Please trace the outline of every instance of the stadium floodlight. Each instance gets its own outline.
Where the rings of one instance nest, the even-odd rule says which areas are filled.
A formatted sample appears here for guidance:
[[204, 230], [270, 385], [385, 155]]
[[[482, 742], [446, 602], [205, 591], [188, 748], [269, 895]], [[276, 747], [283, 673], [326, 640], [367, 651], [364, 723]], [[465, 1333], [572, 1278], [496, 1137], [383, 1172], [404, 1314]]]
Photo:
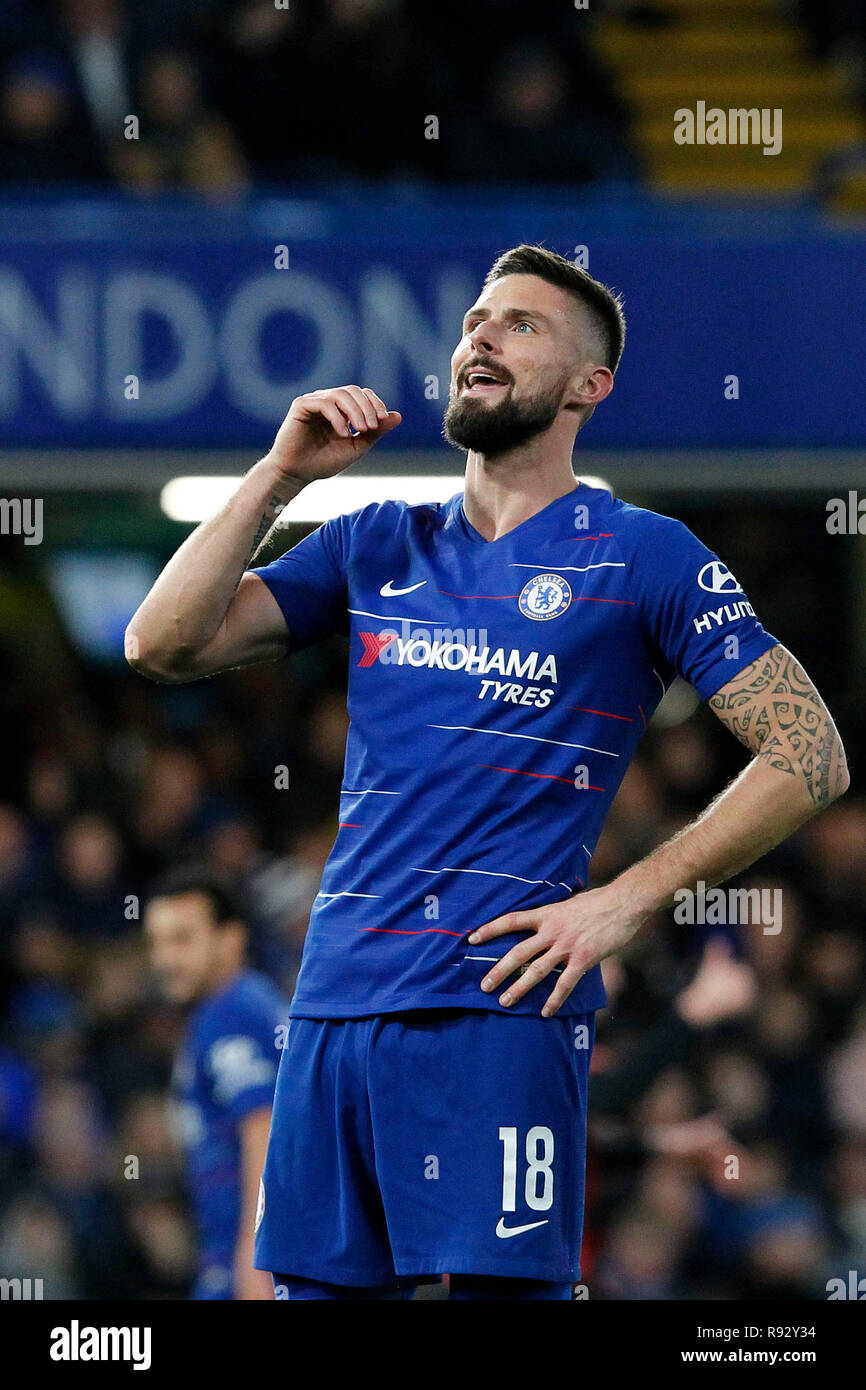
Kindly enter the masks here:
[[[429, 474], [355, 475], [340, 474], [336, 477], [312, 482], [282, 510], [277, 524], [321, 522], [358, 509], [372, 502], [398, 499], [412, 504], [447, 500], [464, 489], [463, 475]], [[240, 486], [241, 478], [233, 476], [180, 476], [165, 484], [161, 493], [161, 510], [173, 521], [197, 523], [214, 514]]]

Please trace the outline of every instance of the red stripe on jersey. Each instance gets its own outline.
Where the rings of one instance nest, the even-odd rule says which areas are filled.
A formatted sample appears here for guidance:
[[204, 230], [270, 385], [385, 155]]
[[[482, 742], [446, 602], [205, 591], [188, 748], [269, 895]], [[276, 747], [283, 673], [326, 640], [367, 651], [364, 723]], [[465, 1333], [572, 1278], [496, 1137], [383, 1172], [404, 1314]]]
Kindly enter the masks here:
[[[542, 774], [527, 772], [523, 770], [505, 767], [501, 767], [497, 765], [475, 764], [477, 766], [537, 778], [549, 780], [559, 780], [573, 786], [573, 779], [563, 777], [553, 774]], [[588, 784], [587, 788], [579, 788], [580, 790], [587, 789], [604, 791], [604, 788]]]
[[368, 927], [355, 929], [361, 931], [379, 932], [389, 934], [402, 934], [411, 935], [424, 934], [430, 932], [436, 932], [442, 934], [447, 934], [458, 938], [463, 936], [467, 933], [461, 932], [456, 932], [433, 928], [413, 930], [389, 929], [381, 928]]
[[593, 709], [589, 709], [584, 707], [567, 706], [566, 708], [572, 709], [581, 712], [586, 712], [622, 720], [626, 722], [633, 722], [633, 720], [629, 717]]
[[473, 594], [471, 595], [459, 594], [439, 589], [438, 592], [463, 599], [482, 599], [501, 600], [519, 598], [519, 594], [491, 595]]
[[590, 601], [634, 605], [635, 601], [600, 598], [588, 596], [573, 596], [572, 601]]

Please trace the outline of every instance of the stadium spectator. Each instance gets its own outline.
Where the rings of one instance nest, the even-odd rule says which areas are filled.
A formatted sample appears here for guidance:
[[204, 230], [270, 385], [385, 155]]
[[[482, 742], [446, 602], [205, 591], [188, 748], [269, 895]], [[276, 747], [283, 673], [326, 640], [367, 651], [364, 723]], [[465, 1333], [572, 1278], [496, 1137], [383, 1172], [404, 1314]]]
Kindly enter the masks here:
[[138, 137], [118, 145], [115, 161], [120, 181], [137, 190], [151, 192], [183, 189], [212, 194], [239, 194], [250, 186], [245, 160], [227, 123], [204, 103], [196, 60], [176, 48], [150, 52], [141, 62], [138, 72], [138, 103], [140, 124]]
[[100, 182], [109, 179], [109, 169], [99, 145], [93, 138], [84, 110], [77, 99], [73, 77], [63, 59], [49, 50], [24, 54], [13, 60], [5, 69], [0, 87], [0, 181], [11, 184]]

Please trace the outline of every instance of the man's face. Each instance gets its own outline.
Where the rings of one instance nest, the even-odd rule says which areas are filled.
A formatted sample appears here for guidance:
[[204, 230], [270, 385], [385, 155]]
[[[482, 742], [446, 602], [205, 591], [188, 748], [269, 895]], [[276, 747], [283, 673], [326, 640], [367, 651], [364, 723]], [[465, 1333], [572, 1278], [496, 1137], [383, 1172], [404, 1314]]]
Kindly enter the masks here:
[[215, 924], [209, 898], [201, 892], [190, 892], [171, 897], [154, 898], [148, 905], [144, 927], [152, 968], [166, 997], [175, 1004], [188, 1004], [206, 995], [221, 963], [222, 952], [221, 929]]
[[562, 407], [567, 385], [577, 369], [578, 326], [573, 299], [567, 292], [533, 275], [508, 275], [490, 285], [464, 317], [463, 336], [451, 359], [452, 376], [443, 432], [449, 443], [490, 457], [523, 444], [550, 428]]

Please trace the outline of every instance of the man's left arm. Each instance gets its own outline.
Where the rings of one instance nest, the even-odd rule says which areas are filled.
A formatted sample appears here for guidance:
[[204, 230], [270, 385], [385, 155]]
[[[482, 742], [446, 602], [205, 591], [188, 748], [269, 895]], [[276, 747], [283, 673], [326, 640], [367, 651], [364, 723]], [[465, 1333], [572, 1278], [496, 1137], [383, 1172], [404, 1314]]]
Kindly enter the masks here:
[[241, 1208], [234, 1260], [234, 1296], [236, 1300], [273, 1300], [275, 1295], [271, 1274], [253, 1268], [255, 1224], [260, 1182], [264, 1166], [271, 1120], [271, 1106], [260, 1106], [248, 1112], [239, 1120]]
[[850, 783], [843, 746], [826, 706], [801, 665], [785, 647], [776, 644], [712, 695], [709, 703], [715, 714], [754, 755], [744, 770], [689, 826], [603, 887], [583, 892], [563, 903], [503, 915], [470, 934], [472, 945], [514, 931], [530, 931], [534, 934], [514, 947], [487, 975], [481, 988], [492, 992], [520, 967], [526, 967], [498, 1001], [507, 1008], [558, 966], [563, 968], [542, 1012], [546, 1017], [556, 1012], [588, 969], [624, 947], [651, 913], [671, 905], [678, 890], [703, 882], [708, 888], [744, 870], [846, 790]]

